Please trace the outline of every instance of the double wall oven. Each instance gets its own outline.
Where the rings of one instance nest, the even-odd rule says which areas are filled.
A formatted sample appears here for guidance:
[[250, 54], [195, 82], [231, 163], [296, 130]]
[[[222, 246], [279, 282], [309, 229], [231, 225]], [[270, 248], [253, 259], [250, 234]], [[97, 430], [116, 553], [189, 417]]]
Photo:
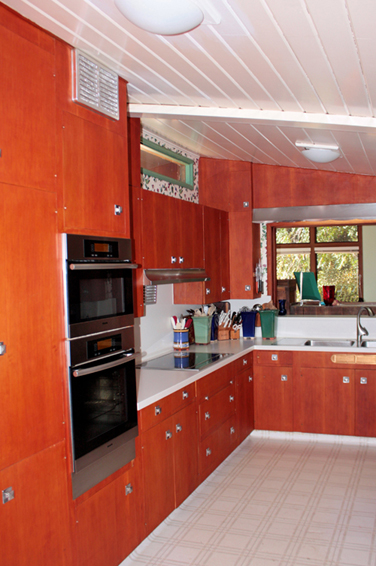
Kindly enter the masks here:
[[63, 238], [66, 309], [66, 338], [69, 373], [69, 386], [73, 463], [72, 478], [73, 498], [77, 497], [126, 464], [135, 457], [135, 438], [138, 434], [135, 368], [132, 278], [133, 269], [138, 267], [131, 262], [131, 240], [65, 234]]

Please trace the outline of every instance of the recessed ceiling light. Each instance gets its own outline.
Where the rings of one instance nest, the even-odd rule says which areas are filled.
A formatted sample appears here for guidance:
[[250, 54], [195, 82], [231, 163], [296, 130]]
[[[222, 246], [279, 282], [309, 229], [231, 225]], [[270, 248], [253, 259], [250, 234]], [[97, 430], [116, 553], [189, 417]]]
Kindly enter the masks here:
[[121, 13], [131, 22], [142, 29], [149, 32], [162, 35], [176, 35], [188, 32], [200, 25], [204, 18], [203, 12], [197, 4], [190, 0], [115, 0], [115, 4]]
[[341, 153], [340, 153], [338, 145], [323, 144], [319, 144], [308, 142], [304, 142], [296, 141], [295, 146], [299, 148], [303, 148], [301, 153], [308, 159], [311, 161], [319, 163], [328, 163], [333, 161], [340, 157]]

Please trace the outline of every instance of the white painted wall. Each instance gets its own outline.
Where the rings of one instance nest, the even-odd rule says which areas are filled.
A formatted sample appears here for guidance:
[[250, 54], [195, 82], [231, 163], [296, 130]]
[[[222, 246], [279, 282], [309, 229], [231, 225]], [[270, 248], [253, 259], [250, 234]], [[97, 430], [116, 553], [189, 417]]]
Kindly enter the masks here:
[[363, 283], [364, 301], [369, 302], [376, 302], [376, 225], [370, 225], [368, 226], [363, 226], [363, 275], [364, 279]]

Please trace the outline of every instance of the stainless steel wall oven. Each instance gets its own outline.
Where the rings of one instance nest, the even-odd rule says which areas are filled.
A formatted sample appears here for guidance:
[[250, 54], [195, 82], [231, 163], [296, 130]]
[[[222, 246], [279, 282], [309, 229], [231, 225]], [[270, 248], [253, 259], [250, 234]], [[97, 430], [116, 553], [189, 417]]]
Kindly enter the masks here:
[[77, 497], [126, 464], [135, 457], [135, 438], [138, 434], [134, 342], [134, 325], [132, 285], [132, 270], [137, 266], [131, 263], [131, 247], [130, 240], [72, 235], [64, 235], [64, 268], [65, 280], [67, 352], [69, 363], [69, 384], [73, 463], [72, 480], [73, 498]]

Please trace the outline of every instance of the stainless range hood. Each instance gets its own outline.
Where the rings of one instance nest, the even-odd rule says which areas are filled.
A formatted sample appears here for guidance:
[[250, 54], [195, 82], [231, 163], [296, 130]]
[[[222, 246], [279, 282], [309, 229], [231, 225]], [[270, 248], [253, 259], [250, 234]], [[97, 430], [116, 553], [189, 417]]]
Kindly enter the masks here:
[[148, 269], [144, 270], [144, 286], [153, 285], [169, 284], [206, 281], [210, 280], [204, 269], [195, 269]]
[[329, 205], [318, 206], [267, 208], [253, 209], [253, 222], [257, 223], [264, 222], [286, 222], [309, 221], [322, 221], [331, 220], [335, 221], [358, 220], [376, 220], [376, 203], [359, 203], [355, 204]]

